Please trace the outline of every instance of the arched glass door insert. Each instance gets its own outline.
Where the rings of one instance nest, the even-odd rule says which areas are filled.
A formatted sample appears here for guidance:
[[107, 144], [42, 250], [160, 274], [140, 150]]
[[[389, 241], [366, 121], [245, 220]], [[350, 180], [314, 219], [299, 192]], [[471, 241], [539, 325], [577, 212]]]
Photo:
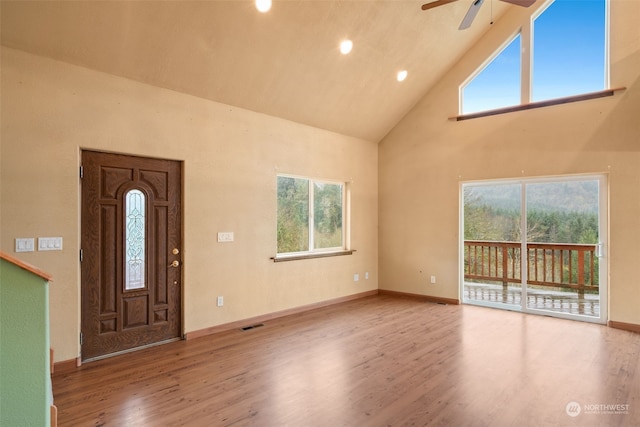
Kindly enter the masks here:
[[128, 191], [125, 197], [125, 217], [126, 221], [125, 228], [125, 291], [141, 289], [146, 287], [145, 277], [146, 261], [145, 253], [146, 237], [146, 231], [145, 210], [146, 198], [143, 192], [137, 189]]

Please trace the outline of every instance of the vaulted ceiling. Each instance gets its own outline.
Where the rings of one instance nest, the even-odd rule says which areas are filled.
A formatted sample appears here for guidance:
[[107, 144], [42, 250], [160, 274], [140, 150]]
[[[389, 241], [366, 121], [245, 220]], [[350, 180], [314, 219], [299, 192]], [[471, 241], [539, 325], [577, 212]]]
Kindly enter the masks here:
[[[462, 31], [457, 29], [472, 0], [463, 0], [425, 11], [419, 7], [428, 0], [275, 1], [270, 12], [259, 13], [251, 0], [213, 1], [2, 1], [1, 20], [3, 45], [156, 86], [372, 141], [378, 142], [474, 43], [490, 27], [491, 13], [494, 21], [512, 6], [498, 1], [486, 1], [471, 29]], [[352, 39], [354, 46], [351, 54], [341, 55], [338, 46], [342, 39]], [[408, 78], [401, 83], [396, 80], [397, 71], [408, 70]]]

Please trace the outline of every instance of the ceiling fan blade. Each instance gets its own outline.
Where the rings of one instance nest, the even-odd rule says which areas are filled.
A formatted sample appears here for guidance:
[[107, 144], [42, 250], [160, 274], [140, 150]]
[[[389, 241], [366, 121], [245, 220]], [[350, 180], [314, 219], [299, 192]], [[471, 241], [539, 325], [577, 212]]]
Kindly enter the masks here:
[[537, 1], [535, 0], [501, 0], [501, 1], [520, 6], [525, 7], [529, 7], [535, 3]]
[[440, 6], [457, 1], [459, 0], [437, 0], [432, 2], [424, 4], [423, 4], [421, 8], [422, 10], [426, 10], [434, 8]]
[[459, 27], [459, 31], [470, 27], [484, 1], [485, 0], [474, 0]]

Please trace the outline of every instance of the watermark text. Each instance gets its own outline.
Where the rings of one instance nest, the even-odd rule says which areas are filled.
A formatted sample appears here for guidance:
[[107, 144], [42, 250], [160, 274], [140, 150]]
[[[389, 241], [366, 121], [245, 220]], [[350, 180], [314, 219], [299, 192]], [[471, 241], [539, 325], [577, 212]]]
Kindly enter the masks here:
[[569, 417], [576, 417], [582, 414], [601, 415], [625, 415], [629, 414], [629, 404], [617, 403], [595, 403], [581, 404], [575, 401], [571, 401], [565, 406], [565, 411]]

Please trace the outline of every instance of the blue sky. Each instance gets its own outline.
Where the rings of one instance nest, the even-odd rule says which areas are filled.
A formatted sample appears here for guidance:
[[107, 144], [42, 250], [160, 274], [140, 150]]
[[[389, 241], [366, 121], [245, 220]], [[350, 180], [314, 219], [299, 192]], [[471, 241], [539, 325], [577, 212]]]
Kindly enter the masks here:
[[[601, 90], [605, 88], [605, 0], [555, 0], [534, 22], [534, 32], [532, 101], [539, 101]], [[469, 113], [520, 104], [520, 38], [518, 37], [464, 89], [464, 113]]]

